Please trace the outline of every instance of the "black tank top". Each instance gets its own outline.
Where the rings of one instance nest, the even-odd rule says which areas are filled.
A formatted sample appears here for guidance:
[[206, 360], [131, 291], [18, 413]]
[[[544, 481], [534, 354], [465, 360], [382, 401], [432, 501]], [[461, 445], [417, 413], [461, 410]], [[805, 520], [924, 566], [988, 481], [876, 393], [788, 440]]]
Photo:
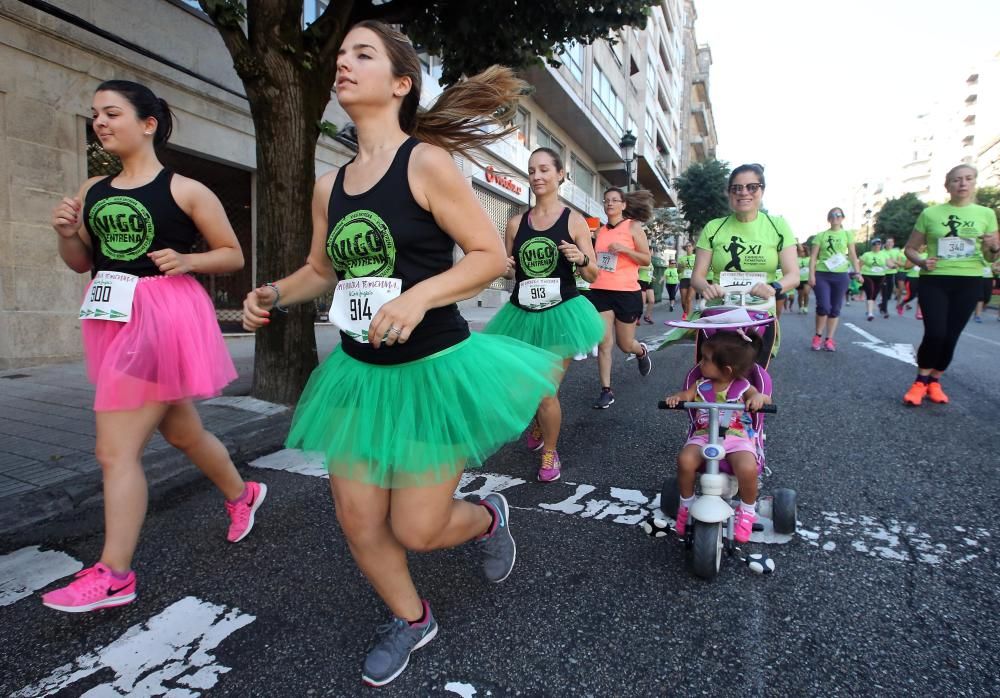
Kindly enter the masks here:
[[[455, 242], [437, 224], [432, 215], [414, 200], [408, 180], [408, 165], [412, 150], [420, 142], [411, 137], [401, 145], [385, 175], [365, 193], [349, 196], [343, 189], [344, 172], [353, 159], [338, 172], [328, 206], [328, 232], [326, 251], [340, 280], [362, 277], [388, 277], [401, 279], [403, 293], [416, 284], [451, 269]], [[374, 364], [398, 364], [420, 359], [455, 345], [469, 336], [469, 327], [455, 303], [447, 306], [428, 310], [420, 324], [413, 330], [407, 342], [375, 349], [369, 344], [358, 341], [341, 332], [341, 345], [345, 353], [358, 360]]]
[[[542, 278], [558, 278], [560, 282], [560, 294], [563, 301], [579, 295], [574, 275], [574, 265], [568, 261], [558, 248], [559, 244], [565, 242], [575, 244], [569, 231], [570, 208], [564, 208], [563, 212], [554, 224], [546, 230], [538, 231], [532, 228], [528, 218], [533, 208], [523, 215], [514, 240], [513, 251], [515, 262], [515, 280], [518, 285], [527, 279]], [[542, 312], [548, 308], [534, 310], [522, 305], [520, 301], [520, 293], [515, 292], [511, 296], [511, 303], [529, 312]]]
[[174, 172], [163, 168], [151, 182], [135, 189], [118, 189], [111, 185], [111, 176], [95, 182], [87, 192], [83, 211], [84, 221], [91, 240], [94, 271], [116, 271], [143, 277], [160, 275], [159, 269], [146, 254], [155, 250], [172, 249], [181, 254], [190, 253], [201, 235], [192, 220], [176, 203], [169, 189]]

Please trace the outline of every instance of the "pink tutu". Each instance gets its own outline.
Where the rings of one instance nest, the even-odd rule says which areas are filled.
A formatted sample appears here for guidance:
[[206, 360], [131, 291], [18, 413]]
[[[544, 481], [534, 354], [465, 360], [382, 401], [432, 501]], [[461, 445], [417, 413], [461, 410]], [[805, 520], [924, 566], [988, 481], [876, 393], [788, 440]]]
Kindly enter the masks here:
[[225, 386], [238, 376], [220, 331], [211, 300], [200, 284], [189, 275], [170, 277], [161, 276], [141, 278], [135, 290], [132, 317], [128, 323], [89, 319], [82, 320], [82, 334], [89, 380], [96, 385], [95, 411], [135, 410], [150, 402], [168, 403], [217, 396]]

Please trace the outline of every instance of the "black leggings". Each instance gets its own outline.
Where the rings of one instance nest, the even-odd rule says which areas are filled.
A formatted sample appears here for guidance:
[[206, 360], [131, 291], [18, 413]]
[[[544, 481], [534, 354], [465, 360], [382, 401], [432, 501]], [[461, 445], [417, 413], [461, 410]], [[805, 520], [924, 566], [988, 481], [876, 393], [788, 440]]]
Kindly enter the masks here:
[[918, 297], [919, 277], [907, 277], [906, 279], [905, 292], [906, 290], [905, 296], [901, 302], [901, 305], [905, 305], [909, 303], [914, 299]]
[[924, 336], [917, 353], [918, 368], [945, 371], [952, 360], [959, 337], [982, 294], [982, 277], [940, 276], [922, 276], [919, 283], [920, 291], [918, 302], [923, 316]]
[[668, 293], [669, 301], [674, 302], [676, 298], [677, 284], [669, 284], [669, 283], [665, 285]]
[[863, 275], [863, 288], [867, 300], [876, 300], [881, 289], [884, 283], [884, 276], [875, 276]]

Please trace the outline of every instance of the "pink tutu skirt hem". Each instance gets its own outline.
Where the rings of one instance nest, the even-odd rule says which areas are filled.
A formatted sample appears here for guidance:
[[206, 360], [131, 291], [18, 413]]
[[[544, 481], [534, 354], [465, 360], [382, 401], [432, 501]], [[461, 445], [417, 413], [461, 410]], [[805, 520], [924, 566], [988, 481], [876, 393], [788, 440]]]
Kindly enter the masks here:
[[213, 305], [207, 293], [194, 278], [185, 275], [172, 277], [157, 276], [140, 279], [135, 292], [131, 319], [126, 323], [89, 319], [81, 320], [81, 330], [89, 380], [96, 386], [95, 411], [135, 410], [149, 403], [171, 403], [217, 396], [225, 386], [236, 378], [237, 374], [218, 325]]

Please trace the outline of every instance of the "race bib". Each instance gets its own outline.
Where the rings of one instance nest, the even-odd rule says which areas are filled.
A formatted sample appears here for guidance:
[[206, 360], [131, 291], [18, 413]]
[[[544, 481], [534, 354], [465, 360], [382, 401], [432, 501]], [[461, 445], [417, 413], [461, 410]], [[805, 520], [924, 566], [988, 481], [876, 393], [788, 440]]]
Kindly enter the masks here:
[[125, 323], [131, 318], [134, 295], [139, 277], [119, 272], [102, 271], [97, 273], [88, 290], [87, 295], [79, 311], [79, 319], [106, 320]]
[[884, 267], [880, 266], [872, 266], [871, 269], [871, 273], [874, 274], [879, 274], [884, 273], [885, 269]]
[[362, 343], [369, 343], [369, 330], [372, 319], [384, 304], [400, 296], [402, 283], [400, 279], [381, 277], [361, 277], [353, 279], [340, 281], [336, 287], [329, 315], [332, 322], [351, 338]]
[[533, 310], [539, 310], [552, 307], [562, 302], [560, 284], [560, 278], [540, 278], [521, 281], [518, 285], [517, 294], [519, 304], [523, 307]]
[[597, 265], [600, 270], [611, 272], [617, 271], [616, 270], [618, 258], [618, 253], [602, 252], [597, 252]]
[[693, 269], [689, 268], [685, 268], [682, 273], [682, 278], [687, 279], [688, 279], [692, 278], [693, 274]]
[[774, 297], [764, 298], [754, 295], [750, 291], [756, 284], [768, 284], [768, 275], [764, 272], [720, 272], [719, 277], [719, 285], [725, 290], [725, 296], [721, 300], [717, 299], [709, 303], [709, 305], [719, 305], [745, 307], [758, 310], [767, 310], [775, 307]]
[[838, 267], [845, 265], [848, 261], [847, 257], [842, 253], [838, 253], [827, 258], [824, 262], [824, 264], [829, 271], [836, 271]]
[[973, 240], [960, 237], [943, 237], [938, 240], [938, 258], [955, 259], [973, 257], [976, 253], [976, 246]]

